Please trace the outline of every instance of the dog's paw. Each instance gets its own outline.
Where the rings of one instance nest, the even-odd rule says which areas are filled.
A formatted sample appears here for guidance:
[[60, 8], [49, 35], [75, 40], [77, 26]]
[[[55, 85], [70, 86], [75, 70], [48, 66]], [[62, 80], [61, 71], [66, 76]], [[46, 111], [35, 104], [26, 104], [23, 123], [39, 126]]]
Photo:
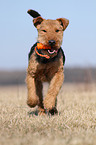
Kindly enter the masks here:
[[51, 110], [54, 106], [55, 108], [55, 103], [54, 99], [47, 97], [46, 97], [43, 102], [44, 104], [44, 108], [48, 110]]
[[38, 107], [38, 115], [43, 116], [47, 115], [46, 114], [46, 113], [45, 109], [44, 109], [40, 107]]
[[27, 99], [27, 105], [32, 108], [32, 107], [36, 107], [34, 106], [38, 105], [39, 101], [39, 99], [35, 97], [31, 97]]
[[45, 108], [47, 113], [50, 115], [50, 114], [53, 115], [58, 114], [58, 112], [55, 106], [55, 101], [51, 99], [53, 98], [50, 99], [52, 100], [49, 100], [46, 98], [43, 103], [44, 103], [44, 108]]
[[58, 111], [55, 107], [50, 110], [49, 111], [50, 114], [53, 115], [58, 114]]

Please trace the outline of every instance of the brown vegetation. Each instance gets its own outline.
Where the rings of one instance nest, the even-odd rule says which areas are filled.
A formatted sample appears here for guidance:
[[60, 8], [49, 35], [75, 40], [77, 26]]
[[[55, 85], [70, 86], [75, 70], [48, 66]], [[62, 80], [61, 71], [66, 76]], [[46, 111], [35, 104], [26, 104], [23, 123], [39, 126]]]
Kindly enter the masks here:
[[[80, 145], [95, 145], [96, 143], [96, 84], [90, 84], [90, 89], [88, 90], [85, 89], [85, 83], [83, 84], [66, 84], [68, 83], [64, 84], [59, 94], [57, 107], [59, 112], [59, 115], [51, 116], [45, 115], [47, 116], [37, 116], [36, 107], [35, 110], [34, 110], [27, 107], [26, 102], [27, 91], [25, 86], [9, 86], [0, 87], [0, 145], [46, 145]], [[44, 94], [46, 94], [47, 88], [45, 84], [44, 90]]]

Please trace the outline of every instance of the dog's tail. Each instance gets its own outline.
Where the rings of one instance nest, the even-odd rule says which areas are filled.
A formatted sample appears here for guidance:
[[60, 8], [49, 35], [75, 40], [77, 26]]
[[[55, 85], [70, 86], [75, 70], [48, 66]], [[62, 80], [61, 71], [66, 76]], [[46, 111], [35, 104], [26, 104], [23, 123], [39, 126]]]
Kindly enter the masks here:
[[27, 12], [29, 14], [34, 18], [36, 18], [42, 15], [39, 14], [39, 13], [34, 10], [29, 9]]

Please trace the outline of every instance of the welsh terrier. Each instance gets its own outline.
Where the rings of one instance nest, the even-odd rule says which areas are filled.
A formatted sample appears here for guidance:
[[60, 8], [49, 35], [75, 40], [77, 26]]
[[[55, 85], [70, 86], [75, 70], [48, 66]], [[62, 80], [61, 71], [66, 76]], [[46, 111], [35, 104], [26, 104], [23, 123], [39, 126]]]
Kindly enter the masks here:
[[[28, 65], [26, 81], [28, 90], [28, 95], [27, 104], [31, 107], [36, 107], [34, 106], [38, 105], [38, 114], [45, 114], [46, 112], [49, 114], [53, 115], [59, 112], [57, 111], [56, 107], [57, 103], [57, 96], [62, 85], [64, 80], [64, 68], [65, 56], [63, 51], [61, 47], [63, 36], [63, 31], [65, 30], [69, 23], [69, 20], [68, 20], [64, 18], [59, 18], [55, 20], [45, 19], [43, 19], [39, 13], [33, 10], [28, 10], [28, 14], [30, 14], [33, 18], [33, 23], [36, 28], [37, 28], [38, 32], [38, 37], [37, 41], [31, 48], [29, 55], [29, 65]], [[47, 95], [46, 95], [43, 100], [43, 95], [42, 91], [43, 87], [42, 83], [45, 82], [49, 82], [49, 87]]]

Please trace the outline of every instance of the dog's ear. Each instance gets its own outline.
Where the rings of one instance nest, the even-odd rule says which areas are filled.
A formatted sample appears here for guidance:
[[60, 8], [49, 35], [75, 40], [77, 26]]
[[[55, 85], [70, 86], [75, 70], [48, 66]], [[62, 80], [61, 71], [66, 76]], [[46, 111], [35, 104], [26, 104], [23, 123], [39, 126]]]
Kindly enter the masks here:
[[44, 19], [40, 16], [38, 17], [33, 19], [34, 26], [35, 26], [38, 30], [40, 25]]
[[29, 9], [27, 12], [28, 14], [34, 18], [35, 18], [39, 16], [41, 16], [37, 11]]
[[59, 19], [55, 19], [60, 22], [60, 23], [63, 27], [63, 32], [65, 30], [69, 23], [69, 20], [65, 18], [57, 18]]
[[42, 21], [44, 20], [39, 13], [34, 10], [29, 9], [29, 10], [26, 12], [34, 18], [33, 20], [34, 26], [38, 29]]

